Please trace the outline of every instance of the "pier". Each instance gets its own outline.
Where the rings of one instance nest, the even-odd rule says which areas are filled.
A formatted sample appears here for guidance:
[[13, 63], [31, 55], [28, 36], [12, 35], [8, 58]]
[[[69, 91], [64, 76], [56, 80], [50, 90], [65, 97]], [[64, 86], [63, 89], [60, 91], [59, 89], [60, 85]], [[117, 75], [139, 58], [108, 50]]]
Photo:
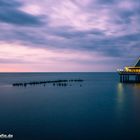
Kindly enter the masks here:
[[137, 62], [134, 66], [125, 67], [124, 69], [119, 69], [117, 70], [119, 75], [120, 75], [120, 82], [123, 83], [140, 83], [140, 57]]

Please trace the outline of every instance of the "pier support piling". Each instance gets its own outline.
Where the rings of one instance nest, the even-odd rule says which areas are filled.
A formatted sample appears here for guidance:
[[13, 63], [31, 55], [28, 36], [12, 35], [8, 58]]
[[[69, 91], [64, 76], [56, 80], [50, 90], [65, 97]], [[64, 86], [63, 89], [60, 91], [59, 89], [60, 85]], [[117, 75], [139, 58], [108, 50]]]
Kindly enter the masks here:
[[120, 82], [123, 83], [140, 83], [140, 73], [132, 73], [134, 74], [130, 73], [121, 73], [120, 76]]

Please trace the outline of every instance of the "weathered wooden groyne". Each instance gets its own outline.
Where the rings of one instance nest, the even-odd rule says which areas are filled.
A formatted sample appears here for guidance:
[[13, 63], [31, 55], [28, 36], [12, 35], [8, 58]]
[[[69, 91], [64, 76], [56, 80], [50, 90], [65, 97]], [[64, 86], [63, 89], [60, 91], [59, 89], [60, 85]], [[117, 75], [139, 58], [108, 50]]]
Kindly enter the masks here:
[[52, 82], [53, 86], [66, 86], [69, 84], [67, 83], [76, 82], [82, 82], [85, 80], [79, 79], [71, 79], [69, 80], [56, 80], [42, 81], [38, 81], [24, 82], [14, 83], [11, 85], [16, 86], [24, 86], [24, 87], [28, 86], [43, 85], [45, 86], [47, 84], [51, 84]]

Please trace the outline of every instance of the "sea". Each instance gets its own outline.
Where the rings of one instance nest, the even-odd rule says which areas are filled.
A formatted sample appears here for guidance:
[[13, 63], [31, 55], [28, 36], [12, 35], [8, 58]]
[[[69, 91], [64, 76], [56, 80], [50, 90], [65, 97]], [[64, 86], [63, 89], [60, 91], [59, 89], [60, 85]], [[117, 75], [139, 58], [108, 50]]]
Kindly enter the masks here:
[[[119, 75], [116, 73], [98, 73], [96, 72], [74, 73], [69, 73], [0, 73], [0, 134], [10, 134], [14, 137], [10, 139], [21, 140], [140, 140], [140, 84], [125, 84], [119, 82]], [[82, 82], [76, 82], [72, 81], [68, 82], [66, 86], [58, 85], [53, 85], [52, 83], [32, 85], [22, 86], [12, 86], [13, 83], [31, 82], [35, 81], [64, 80], [70, 80], [72, 79], [82, 79]]]

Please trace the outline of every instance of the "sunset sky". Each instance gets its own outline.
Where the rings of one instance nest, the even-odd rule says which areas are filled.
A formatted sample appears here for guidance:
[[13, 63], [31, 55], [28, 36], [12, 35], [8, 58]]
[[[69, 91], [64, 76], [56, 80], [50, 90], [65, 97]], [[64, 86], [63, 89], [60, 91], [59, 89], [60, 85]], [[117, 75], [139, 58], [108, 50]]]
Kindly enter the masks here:
[[83, 72], [94, 71], [114, 71], [118, 68], [121, 68], [126, 65], [132, 65], [140, 55], [140, 0], [0, 0], [0, 72], [56, 72], [79, 71]]

